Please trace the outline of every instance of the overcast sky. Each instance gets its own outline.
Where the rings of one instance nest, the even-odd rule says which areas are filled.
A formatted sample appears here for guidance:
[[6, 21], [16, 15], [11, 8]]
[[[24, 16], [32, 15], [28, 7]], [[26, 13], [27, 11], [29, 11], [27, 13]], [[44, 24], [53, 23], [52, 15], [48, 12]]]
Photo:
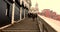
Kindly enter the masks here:
[[37, 1], [39, 10], [41, 13], [41, 10], [45, 9], [49, 9], [54, 11], [58, 14], [60, 15], [60, 0], [31, 0], [32, 2], [32, 7], [34, 7]]

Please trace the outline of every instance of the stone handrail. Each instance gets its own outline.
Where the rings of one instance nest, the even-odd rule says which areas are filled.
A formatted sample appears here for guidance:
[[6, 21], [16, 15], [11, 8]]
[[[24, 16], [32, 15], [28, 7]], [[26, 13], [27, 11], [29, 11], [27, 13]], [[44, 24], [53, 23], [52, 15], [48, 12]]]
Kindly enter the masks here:
[[[42, 29], [42, 27], [44, 28], [45, 27], [45, 30], [47, 30], [48, 32], [60, 32], [60, 21], [45, 17], [44, 16], [38, 15], [40, 19], [41, 18], [39, 22], [40, 22], [40, 24], [42, 27], [40, 27], [40, 30], [43, 31], [44, 29]], [[42, 19], [44, 19], [42, 20]], [[45, 26], [43, 27], [43, 26]], [[44, 20], [44, 21], [43, 20]], [[42, 24], [41, 24], [42, 23]], [[42, 30], [41, 29], [42, 29]]]

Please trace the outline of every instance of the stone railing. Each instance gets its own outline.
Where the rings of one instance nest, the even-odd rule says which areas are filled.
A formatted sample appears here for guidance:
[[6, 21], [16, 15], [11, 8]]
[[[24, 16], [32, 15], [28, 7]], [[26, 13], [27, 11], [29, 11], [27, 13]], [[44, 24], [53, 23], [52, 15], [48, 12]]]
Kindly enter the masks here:
[[41, 32], [60, 32], [60, 21], [54, 20], [40, 15], [38, 15], [39, 17], [38, 16], [39, 20], [38, 18], [39, 22], [38, 20], [39, 27]]

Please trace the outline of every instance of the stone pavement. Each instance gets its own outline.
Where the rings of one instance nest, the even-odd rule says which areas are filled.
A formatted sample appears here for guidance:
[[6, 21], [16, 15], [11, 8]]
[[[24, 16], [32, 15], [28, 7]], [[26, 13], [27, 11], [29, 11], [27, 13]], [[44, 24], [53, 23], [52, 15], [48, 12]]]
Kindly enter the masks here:
[[27, 18], [23, 20], [18, 23], [15, 24], [9, 27], [2, 30], [2, 31], [7, 32], [40, 32], [39, 29], [38, 23], [36, 19], [34, 22], [31, 18]]

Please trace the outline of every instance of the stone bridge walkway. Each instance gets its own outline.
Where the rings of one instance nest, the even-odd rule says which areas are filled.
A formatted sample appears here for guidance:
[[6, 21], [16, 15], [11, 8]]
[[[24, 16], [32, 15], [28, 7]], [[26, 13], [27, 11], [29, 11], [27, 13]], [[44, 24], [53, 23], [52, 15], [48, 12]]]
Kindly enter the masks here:
[[36, 19], [34, 22], [31, 18], [27, 18], [23, 20], [18, 23], [15, 24], [9, 27], [2, 30], [4, 32], [40, 32], [39, 29], [38, 23]]

